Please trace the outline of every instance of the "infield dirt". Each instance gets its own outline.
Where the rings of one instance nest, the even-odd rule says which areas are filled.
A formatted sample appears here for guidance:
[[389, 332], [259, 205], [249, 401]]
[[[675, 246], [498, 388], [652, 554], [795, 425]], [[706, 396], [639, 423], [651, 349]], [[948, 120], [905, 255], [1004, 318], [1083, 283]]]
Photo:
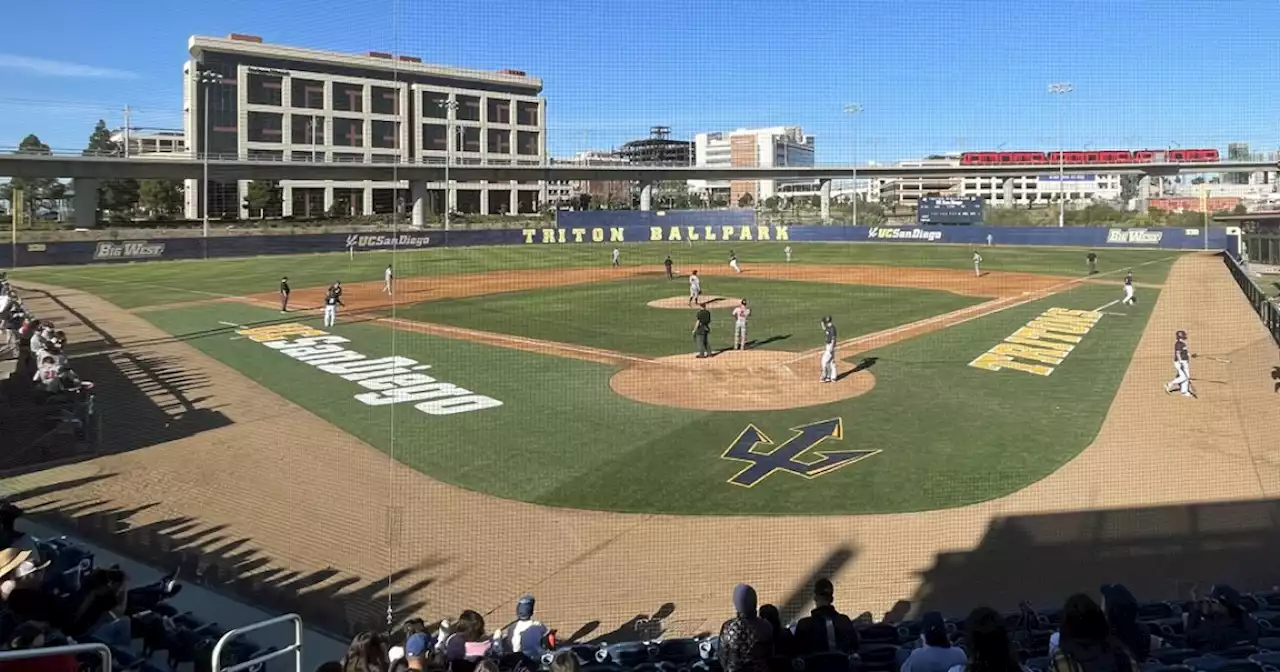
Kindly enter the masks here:
[[[1130, 508], [1280, 496], [1280, 458], [1271, 371], [1280, 364], [1273, 345], [1217, 257], [1185, 257], [1176, 263], [1098, 437], [1080, 456], [1046, 479], [1008, 497], [962, 508], [909, 514], [826, 517], [689, 517], [615, 514], [543, 508], [464, 491], [416, 473], [135, 316], [87, 294], [50, 288], [58, 299], [32, 301], [37, 312], [58, 317], [74, 342], [98, 342], [117, 353], [98, 361], [102, 376], [150, 362], [131, 377], [138, 389], [103, 390], [101, 402], [111, 427], [107, 438], [134, 449], [5, 479], [0, 486], [23, 506], [98, 542], [119, 546], [160, 566], [191, 565], [189, 576], [236, 589], [275, 608], [301, 611], [310, 622], [343, 633], [383, 625], [390, 588], [398, 615], [453, 616], [468, 607], [505, 624], [523, 592], [537, 595], [539, 616], [566, 636], [632, 640], [646, 623], [675, 636], [715, 630], [731, 612], [730, 592], [735, 583], [749, 582], [789, 620], [805, 610], [812, 579], [825, 575], [836, 581], [838, 606], [853, 613], [967, 609], [978, 601], [1006, 607], [1015, 599], [1060, 600], [1067, 590], [1092, 590], [1103, 581], [1125, 581], [1138, 594], [1165, 594], [1172, 588], [1148, 570], [1171, 535], [1202, 533], [1216, 523], [1185, 507], [1160, 515]], [[1192, 350], [1230, 361], [1193, 360], [1198, 400], [1164, 395], [1159, 388], [1171, 375], [1171, 339], [1176, 328], [1190, 332]], [[1127, 508], [1129, 515], [1035, 518], [1045, 513]], [[1275, 530], [1264, 508], [1247, 525]], [[1102, 544], [1103, 539], [1141, 539], [1137, 547]], [[226, 420], [215, 427], [194, 420], [212, 413]], [[156, 418], [157, 407], [170, 428], [129, 418]], [[1204, 580], [1187, 566], [1178, 576]]]

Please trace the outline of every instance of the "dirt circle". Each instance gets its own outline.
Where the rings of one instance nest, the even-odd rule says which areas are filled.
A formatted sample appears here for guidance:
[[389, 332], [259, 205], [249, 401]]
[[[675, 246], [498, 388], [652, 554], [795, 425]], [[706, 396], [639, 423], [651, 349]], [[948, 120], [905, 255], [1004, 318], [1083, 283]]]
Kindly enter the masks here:
[[711, 358], [699, 359], [692, 354], [664, 357], [625, 369], [612, 376], [610, 386], [617, 394], [642, 403], [659, 406], [712, 411], [781, 410], [826, 404], [859, 396], [870, 391], [876, 383], [870, 371], [852, 372], [853, 365], [843, 362], [836, 363], [841, 378], [833, 383], [819, 383], [820, 352], [802, 357], [792, 352], [761, 350], [727, 350]]
[[[698, 304], [690, 304], [688, 295], [654, 300], [647, 303], [649, 307], [665, 309], [675, 309], [694, 310], [698, 308]], [[707, 304], [708, 309], [732, 309], [740, 304], [741, 298], [712, 295], [701, 295], [697, 301]]]

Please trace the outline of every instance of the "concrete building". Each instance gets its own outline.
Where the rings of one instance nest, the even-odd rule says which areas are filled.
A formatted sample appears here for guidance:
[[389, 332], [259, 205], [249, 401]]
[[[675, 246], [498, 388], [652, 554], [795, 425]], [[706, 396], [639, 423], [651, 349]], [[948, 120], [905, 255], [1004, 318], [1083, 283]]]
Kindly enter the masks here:
[[[961, 195], [962, 179], [958, 177], [921, 177], [919, 178], [890, 178], [873, 180], [874, 185], [870, 191], [878, 196], [878, 201], [888, 206], [915, 208], [921, 196], [938, 195], [948, 196]], [[899, 161], [896, 165], [902, 167], [953, 167], [961, 165], [959, 157], [953, 156], [932, 156], [927, 158]]]
[[1121, 196], [1121, 179], [1119, 175], [1096, 174], [1064, 175], [1060, 181], [1059, 174], [1047, 171], [1042, 173], [1015, 177], [965, 177], [960, 183], [959, 194], [963, 196], [981, 196], [992, 207], [1027, 207], [1056, 201], [1064, 196], [1069, 202], [1086, 201], [1119, 201]]
[[[582, 196], [590, 196], [590, 204], [604, 207], [622, 207], [630, 205], [631, 199], [632, 185], [629, 181], [606, 180], [576, 180], [572, 181], [561, 181], [548, 185], [549, 203], [564, 205], [576, 205]], [[621, 166], [630, 164], [630, 160], [611, 151], [590, 150], [579, 152], [571, 157], [554, 160], [554, 164], [564, 164], [594, 166]]]
[[[542, 164], [546, 157], [545, 110], [541, 80], [511, 69], [493, 72], [424, 64], [419, 58], [375, 52], [356, 55], [269, 44], [252, 35], [232, 35], [227, 38], [192, 36], [189, 41], [190, 59], [184, 67], [184, 129], [192, 152], [243, 159], [291, 162], [422, 162]], [[412, 209], [414, 226], [422, 226], [428, 212], [443, 213], [446, 201], [452, 211], [489, 214], [534, 212], [546, 199], [544, 186], [537, 183], [424, 183], [355, 181], [347, 182], [287, 180], [280, 183], [282, 216], [313, 216], [336, 207], [356, 215], [395, 212], [404, 206]], [[248, 182], [209, 185], [210, 215], [249, 214], [243, 207]], [[202, 191], [199, 180], [187, 180], [187, 217], [200, 217]]]
[[186, 139], [185, 131], [179, 130], [130, 128], [114, 131], [111, 136], [111, 141], [126, 149], [126, 154], [131, 157], [146, 157], [151, 158], [168, 155], [179, 155], [185, 158], [187, 154]]
[[[796, 126], [778, 126], [768, 128], [702, 133], [695, 135], [694, 152], [697, 167], [761, 167], [814, 166], [815, 138]], [[689, 180], [689, 188], [708, 196], [718, 193], [727, 195], [729, 204], [736, 207], [744, 194], [750, 195], [753, 203], [758, 203], [774, 195], [811, 194], [820, 190], [817, 181], [751, 180]]]

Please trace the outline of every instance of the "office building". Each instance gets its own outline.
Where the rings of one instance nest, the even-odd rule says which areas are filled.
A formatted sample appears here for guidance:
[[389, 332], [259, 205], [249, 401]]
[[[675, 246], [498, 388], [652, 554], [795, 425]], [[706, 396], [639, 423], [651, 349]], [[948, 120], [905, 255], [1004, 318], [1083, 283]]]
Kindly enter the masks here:
[[[757, 167], [814, 166], [814, 136], [805, 134], [800, 127], [790, 126], [773, 127], [697, 134], [694, 141], [694, 152], [697, 167]], [[743, 202], [744, 195], [749, 196], [751, 203], [758, 203], [770, 197], [787, 193], [816, 193], [818, 186], [817, 180], [689, 180], [689, 188], [705, 195], [726, 195], [729, 203], [735, 206]]]
[[154, 158], [178, 155], [182, 158], [188, 158], [184, 131], [180, 130], [160, 129], [129, 128], [117, 130], [111, 134], [111, 141], [125, 150], [126, 156]]
[[[415, 57], [373, 52], [357, 55], [269, 44], [254, 35], [232, 35], [226, 38], [194, 36], [189, 39], [190, 59], [184, 67], [184, 129], [191, 151], [244, 159], [293, 162], [443, 163], [494, 162], [537, 165], [545, 162], [545, 103], [540, 80], [515, 70], [485, 71], [425, 64]], [[446, 191], [443, 182], [422, 184], [288, 180], [280, 182], [282, 216], [313, 216], [335, 209], [357, 215], [395, 212], [404, 204], [408, 187], [416, 221], [422, 221], [420, 208], [442, 213], [446, 198], [452, 211], [489, 214], [533, 212], [546, 200], [538, 183], [452, 183]], [[209, 202], [212, 215], [249, 215], [242, 207], [248, 182], [210, 184]], [[201, 180], [187, 181], [187, 217], [200, 215]]]

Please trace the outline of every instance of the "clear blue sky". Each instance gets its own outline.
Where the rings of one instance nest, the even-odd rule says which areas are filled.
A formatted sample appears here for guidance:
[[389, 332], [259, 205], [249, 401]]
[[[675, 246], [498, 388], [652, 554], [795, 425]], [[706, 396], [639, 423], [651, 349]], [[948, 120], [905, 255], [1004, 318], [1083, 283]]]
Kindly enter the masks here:
[[[679, 138], [703, 131], [782, 124], [798, 125], [817, 137], [820, 163], [847, 162], [856, 152], [859, 160], [889, 160], [957, 150], [1056, 148], [1060, 105], [1066, 144], [1092, 148], [1217, 147], [1243, 140], [1256, 152], [1280, 148], [1280, 13], [1277, 0], [788, 0], [646, 0], [225, 0], [218, 2], [44, 0], [12, 3], [4, 15], [9, 29], [0, 45], [0, 145], [12, 146], [32, 131], [53, 147], [80, 149], [97, 118], [119, 127], [125, 105], [135, 108], [134, 125], [180, 128], [181, 70], [189, 34], [257, 33], [270, 42], [357, 53], [379, 50], [418, 56], [428, 62], [486, 69], [519, 68], [544, 79], [551, 152], [558, 157], [583, 148], [607, 148], [647, 134], [650, 125], [668, 125]], [[1063, 100], [1046, 93], [1047, 83], [1071, 82], [1076, 89]], [[841, 111], [848, 101], [865, 106], [855, 120]]]

